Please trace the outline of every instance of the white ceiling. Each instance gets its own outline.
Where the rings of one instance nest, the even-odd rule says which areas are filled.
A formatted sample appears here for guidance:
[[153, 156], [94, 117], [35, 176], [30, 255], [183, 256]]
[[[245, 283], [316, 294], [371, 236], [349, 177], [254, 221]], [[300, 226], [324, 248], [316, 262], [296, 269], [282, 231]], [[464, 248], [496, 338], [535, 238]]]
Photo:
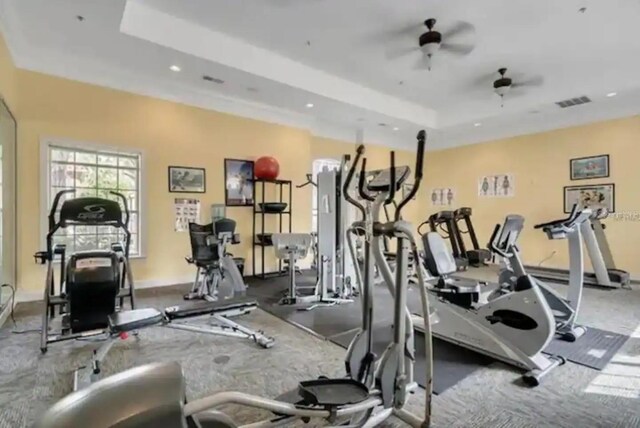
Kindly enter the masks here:
[[[640, 26], [640, 2], [627, 0], [508, 0], [401, 0], [54, 0], [0, 0], [0, 24], [18, 67], [270, 121], [307, 128], [319, 135], [353, 140], [357, 127], [365, 129], [365, 139], [386, 145], [412, 147], [415, 133], [421, 127], [430, 128], [434, 148], [477, 142], [640, 113]], [[415, 69], [416, 55], [390, 60], [386, 54], [391, 49], [417, 44], [421, 21], [435, 16], [442, 31], [459, 19], [475, 25], [475, 51], [462, 58], [438, 52], [431, 71]], [[504, 108], [492, 91], [493, 71], [502, 66], [508, 67], [513, 77], [543, 77], [544, 85], [505, 100]], [[586, 94], [594, 103], [560, 110], [554, 102]], [[200, 78], [205, 74], [224, 80], [224, 84], [207, 83]], [[399, 30], [415, 24], [413, 35], [399, 35]], [[181, 65], [181, 73], [168, 71], [171, 64]], [[619, 96], [608, 98], [605, 94], [616, 91]], [[78, 23], [76, 14], [86, 18]], [[311, 101], [313, 110], [304, 106]], [[587, 6], [585, 14], [577, 10]]]

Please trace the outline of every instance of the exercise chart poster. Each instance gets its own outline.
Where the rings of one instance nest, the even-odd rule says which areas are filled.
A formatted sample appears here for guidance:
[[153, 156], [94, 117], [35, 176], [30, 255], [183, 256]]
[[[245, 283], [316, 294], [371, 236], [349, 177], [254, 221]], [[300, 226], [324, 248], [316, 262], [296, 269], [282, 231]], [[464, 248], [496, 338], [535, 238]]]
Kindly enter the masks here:
[[515, 179], [513, 174], [497, 174], [495, 175], [491, 175], [480, 177], [478, 180], [478, 196], [481, 197], [496, 198], [515, 197]]
[[175, 198], [174, 203], [175, 225], [175, 232], [185, 232], [189, 230], [189, 222], [198, 223], [200, 220], [200, 201], [197, 199]]
[[455, 190], [452, 188], [435, 188], [430, 191], [430, 198], [432, 205], [437, 206], [453, 206], [455, 201]]

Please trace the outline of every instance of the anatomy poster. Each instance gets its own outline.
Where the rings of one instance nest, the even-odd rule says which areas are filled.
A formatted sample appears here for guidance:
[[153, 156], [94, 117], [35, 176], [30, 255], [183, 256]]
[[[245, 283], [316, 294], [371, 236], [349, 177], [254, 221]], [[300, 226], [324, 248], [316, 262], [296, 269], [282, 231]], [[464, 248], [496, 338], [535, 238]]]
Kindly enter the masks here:
[[455, 199], [455, 190], [452, 188], [433, 188], [430, 193], [430, 198], [433, 206], [453, 206]]
[[480, 177], [478, 181], [478, 196], [483, 197], [513, 197], [515, 194], [515, 180], [513, 174], [498, 174], [488, 176]]
[[189, 223], [191, 222], [198, 223], [200, 219], [200, 202], [198, 199], [176, 198], [174, 200], [175, 226], [175, 232], [185, 232], [189, 230]]

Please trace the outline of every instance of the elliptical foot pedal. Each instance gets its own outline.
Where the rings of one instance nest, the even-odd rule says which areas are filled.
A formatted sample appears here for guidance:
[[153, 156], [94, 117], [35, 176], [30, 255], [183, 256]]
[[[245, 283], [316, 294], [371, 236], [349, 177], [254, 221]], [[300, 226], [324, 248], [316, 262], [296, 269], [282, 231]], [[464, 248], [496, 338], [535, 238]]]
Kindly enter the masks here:
[[350, 379], [316, 379], [318, 380], [304, 381], [299, 383], [298, 390], [299, 394], [307, 404], [325, 406], [336, 406], [356, 404], [366, 400], [370, 397], [368, 388], [360, 382]]

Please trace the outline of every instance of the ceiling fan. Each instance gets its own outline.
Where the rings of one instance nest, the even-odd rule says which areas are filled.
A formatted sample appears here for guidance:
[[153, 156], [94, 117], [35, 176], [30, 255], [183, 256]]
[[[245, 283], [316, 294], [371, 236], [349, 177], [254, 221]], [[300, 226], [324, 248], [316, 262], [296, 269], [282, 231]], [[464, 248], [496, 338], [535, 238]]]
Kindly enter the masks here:
[[493, 82], [494, 93], [501, 97], [502, 106], [504, 103], [504, 97], [509, 94], [522, 88], [542, 86], [544, 80], [540, 75], [526, 80], [521, 80], [515, 81], [511, 78], [506, 76], [507, 68], [503, 67], [498, 70], [500, 77]]
[[[424, 21], [424, 25], [429, 30], [418, 37], [418, 45], [406, 48], [392, 50], [387, 53], [387, 58], [392, 59], [397, 58], [414, 52], [421, 51], [422, 55], [418, 60], [414, 68], [426, 68], [431, 69], [431, 58], [439, 51], [461, 56], [467, 55], [472, 52], [475, 46], [470, 43], [455, 43], [453, 39], [467, 34], [471, 35], [475, 33], [475, 29], [473, 25], [467, 22], [459, 21], [443, 33], [434, 29], [437, 22], [433, 17]], [[411, 32], [416, 31], [411, 28]]]

